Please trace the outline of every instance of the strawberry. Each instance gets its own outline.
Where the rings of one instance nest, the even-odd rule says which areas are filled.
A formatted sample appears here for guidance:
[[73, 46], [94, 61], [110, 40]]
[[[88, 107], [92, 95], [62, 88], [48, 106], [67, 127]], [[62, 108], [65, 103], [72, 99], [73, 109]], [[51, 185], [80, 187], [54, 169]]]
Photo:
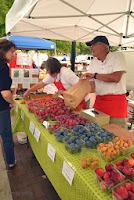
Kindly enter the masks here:
[[132, 187], [133, 187], [132, 183], [131, 183], [127, 182], [129, 183], [125, 183], [124, 187], [128, 190], [126, 191], [131, 191]]
[[117, 187], [116, 194], [123, 199], [127, 199], [128, 197], [128, 192], [125, 187], [122, 186], [118, 188]]
[[97, 168], [95, 171], [95, 172], [98, 176], [102, 178], [104, 173], [104, 170], [101, 168]]
[[105, 179], [109, 178], [109, 173], [107, 172], [105, 172], [103, 176], [104, 181]]
[[114, 167], [113, 166], [111, 163], [109, 163], [105, 165], [105, 166], [106, 171], [110, 171], [109, 172], [113, 170]]
[[121, 160], [117, 160], [119, 161], [116, 161], [116, 166], [119, 167], [117, 166], [122, 165], [122, 161]]
[[134, 158], [134, 153], [131, 153], [131, 157]]
[[24, 100], [20, 102], [22, 103], [20, 104], [25, 104], [25, 100]]

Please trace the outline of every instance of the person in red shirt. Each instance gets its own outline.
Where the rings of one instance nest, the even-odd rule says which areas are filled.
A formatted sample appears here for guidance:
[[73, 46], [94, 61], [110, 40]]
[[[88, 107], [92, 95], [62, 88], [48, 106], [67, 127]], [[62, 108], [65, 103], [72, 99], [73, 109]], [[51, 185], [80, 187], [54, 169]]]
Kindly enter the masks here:
[[[17, 65], [17, 55], [16, 53], [10, 64], [9, 65], [9, 74], [11, 78], [11, 68], [19, 68], [19, 65]], [[16, 96], [17, 88], [13, 88], [12, 90], [13, 92], [13, 96]]]
[[9, 73], [11, 77], [11, 68], [19, 68], [19, 65], [17, 65], [17, 55], [16, 53], [10, 64], [9, 65]]

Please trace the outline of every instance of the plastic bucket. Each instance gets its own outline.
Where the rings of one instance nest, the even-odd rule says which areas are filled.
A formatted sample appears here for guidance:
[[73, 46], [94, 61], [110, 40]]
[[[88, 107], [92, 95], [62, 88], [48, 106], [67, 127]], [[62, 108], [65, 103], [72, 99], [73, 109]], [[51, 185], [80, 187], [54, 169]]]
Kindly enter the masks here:
[[27, 136], [25, 132], [17, 132], [17, 135], [18, 143], [23, 144], [27, 143]]

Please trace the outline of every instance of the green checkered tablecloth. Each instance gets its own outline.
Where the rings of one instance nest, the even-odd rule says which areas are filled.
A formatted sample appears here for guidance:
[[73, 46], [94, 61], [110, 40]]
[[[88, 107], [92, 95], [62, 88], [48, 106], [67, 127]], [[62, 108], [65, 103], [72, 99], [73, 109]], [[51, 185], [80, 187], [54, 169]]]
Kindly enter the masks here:
[[[112, 194], [107, 191], [104, 191], [99, 188], [96, 182], [94, 170], [89, 169], [91, 168], [82, 169], [80, 161], [81, 157], [80, 153], [73, 154], [69, 154], [65, 148], [63, 143], [58, 142], [53, 135], [49, 133], [47, 129], [42, 126], [42, 123], [38, 122], [34, 114], [28, 112], [28, 110], [25, 104], [21, 104], [17, 99], [16, 103], [18, 106], [18, 113], [15, 109], [11, 115], [15, 115], [15, 119], [14, 123], [12, 127], [13, 133], [20, 132], [25, 132], [28, 136], [31, 147], [40, 165], [46, 174], [58, 194], [62, 200], [112, 200]], [[62, 169], [64, 160], [68, 163], [75, 172], [74, 178], [71, 187], [65, 178], [62, 173]], [[39, 142], [37, 142], [33, 135], [29, 130], [30, 121], [32, 121], [39, 130], [41, 132]], [[48, 143], [50, 143], [56, 151], [55, 158], [54, 162], [48, 157], [47, 152]], [[104, 160], [101, 160], [101, 166], [104, 167], [106, 163]], [[21, 119], [21, 109], [24, 113], [24, 120]], [[93, 156], [96, 157], [96, 155]]]

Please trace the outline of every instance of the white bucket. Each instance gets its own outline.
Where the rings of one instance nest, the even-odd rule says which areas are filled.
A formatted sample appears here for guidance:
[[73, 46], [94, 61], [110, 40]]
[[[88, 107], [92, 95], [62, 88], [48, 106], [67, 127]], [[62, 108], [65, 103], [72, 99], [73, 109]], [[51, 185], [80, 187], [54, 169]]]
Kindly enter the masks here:
[[23, 144], [27, 143], [27, 136], [25, 132], [17, 132], [17, 135], [18, 143]]

